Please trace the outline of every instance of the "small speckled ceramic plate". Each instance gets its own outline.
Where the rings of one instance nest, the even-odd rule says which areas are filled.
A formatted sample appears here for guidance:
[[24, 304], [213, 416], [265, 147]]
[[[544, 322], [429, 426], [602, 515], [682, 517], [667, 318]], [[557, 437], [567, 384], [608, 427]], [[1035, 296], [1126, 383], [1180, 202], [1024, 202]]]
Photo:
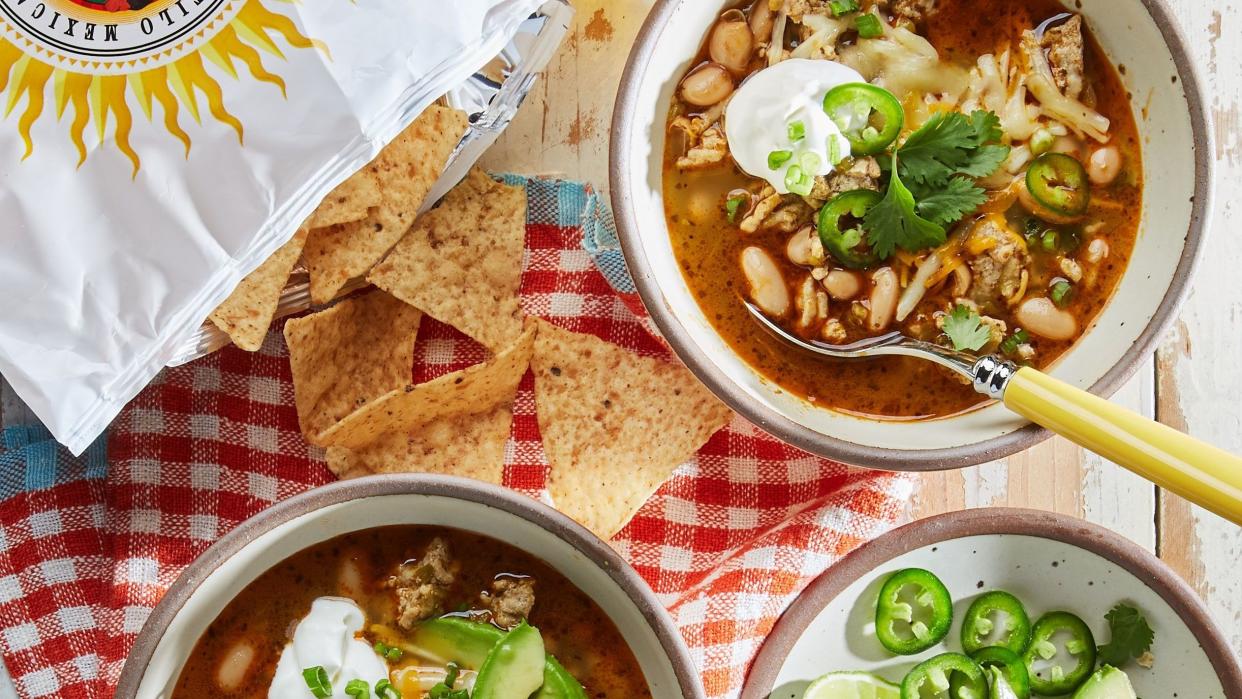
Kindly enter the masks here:
[[[897, 683], [914, 664], [946, 650], [960, 651], [960, 619], [972, 600], [986, 590], [1003, 589], [1021, 598], [1033, 620], [1048, 610], [1068, 610], [1086, 620], [1100, 644], [1109, 638], [1104, 614], [1121, 600], [1141, 609], [1155, 630], [1154, 665], [1150, 670], [1131, 664], [1126, 668], [1140, 697], [1242, 699], [1242, 672], [1226, 642], [1191, 589], [1158, 559], [1124, 538], [1090, 523], [1050, 513], [1013, 509], [986, 509], [953, 513], [912, 523], [866, 544], [816, 580], [784, 614], [762, 648], [747, 678], [742, 699], [800, 699], [808, 682], [829, 671], [859, 669], [874, 672]], [[939, 576], [954, 598], [954, 623], [945, 642], [917, 656], [894, 657], [882, 648], [874, 634], [874, 610], [879, 588], [888, 574], [907, 567], [926, 568]]]

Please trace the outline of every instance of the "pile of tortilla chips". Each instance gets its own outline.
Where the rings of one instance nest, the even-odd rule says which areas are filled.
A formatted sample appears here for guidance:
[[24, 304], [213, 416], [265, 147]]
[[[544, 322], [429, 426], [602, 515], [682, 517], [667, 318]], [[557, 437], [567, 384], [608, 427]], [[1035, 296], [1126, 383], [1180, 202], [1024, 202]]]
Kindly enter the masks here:
[[313, 303], [322, 304], [333, 300], [350, 279], [364, 275], [407, 231], [468, 125], [465, 112], [433, 104], [366, 166], [332, 191], [303, 225], [301, 231], [238, 285], [232, 294], [210, 316], [211, 321], [231, 338], [234, 344], [247, 351], [258, 351], [276, 312], [280, 296], [297, 262], [302, 259], [310, 277], [310, 293]]
[[[433, 209], [417, 219], [365, 277], [375, 288], [352, 295], [329, 308], [289, 321], [285, 327], [301, 429], [309, 442], [326, 447], [328, 466], [342, 478], [381, 473], [418, 472], [449, 474], [502, 484], [517, 388], [528, 370], [534, 370], [537, 418], [550, 471], [547, 482], [554, 505], [604, 538], [616, 534], [667, 477], [730, 419], [730, 413], [684, 367], [636, 355], [592, 336], [573, 333], [522, 313], [519, 294], [525, 238], [526, 196], [522, 188], [504, 185], [476, 168]], [[456, 328], [490, 350], [484, 362], [419, 384], [412, 383], [414, 350], [423, 313]], [[386, 230], [396, 224], [382, 205], [371, 207], [366, 222]], [[310, 252], [321, 229], [312, 229], [305, 248], [312, 276], [316, 267]], [[399, 166], [375, 171], [379, 182], [407, 170]], [[358, 208], [334, 201], [322, 218]], [[383, 191], [414, 191], [413, 186], [380, 186]], [[361, 268], [343, 268], [350, 277]]]

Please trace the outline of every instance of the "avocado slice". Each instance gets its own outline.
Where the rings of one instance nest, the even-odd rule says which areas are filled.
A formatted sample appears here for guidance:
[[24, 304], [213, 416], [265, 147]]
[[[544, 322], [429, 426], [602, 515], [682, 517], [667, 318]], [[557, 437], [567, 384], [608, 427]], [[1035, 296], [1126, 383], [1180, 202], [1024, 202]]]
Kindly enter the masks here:
[[1135, 691], [1127, 675], [1122, 671], [1112, 666], [1104, 665], [1090, 677], [1086, 681], [1073, 695], [1072, 699], [1137, 699]]
[[547, 655], [544, 670], [544, 684], [533, 699], [588, 699], [585, 690], [579, 682], [551, 655]]
[[491, 624], [477, 622], [461, 617], [441, 617], [424, 622], [414, 629], [408, 639], [408, 643], [417, 654], [442, 664], [453, 662], [464, 668], [477, 670], [481, 668], [489, 653], [507, 633]]
[[542, 638], [538, 630], [523, 621], [492, 648], [479, 670], [472, 694], [473, 699], [527, 699], [544, 684], [544, 671], [546, 656]]
[[[467, 618], [450, 616], [433, 619], [422, 623], [412, 631], [405, 646], [406, 650], [433, 661], [444, 664], [453, 662], [464, 668], [477, 671], [481, 669], [491, 650], [506, 636], [506, 632], [490, 624], [471, 620]], [[545, 658], [543, 686], [533, 699], [588, 699], [584, 687], [550, 654]]]

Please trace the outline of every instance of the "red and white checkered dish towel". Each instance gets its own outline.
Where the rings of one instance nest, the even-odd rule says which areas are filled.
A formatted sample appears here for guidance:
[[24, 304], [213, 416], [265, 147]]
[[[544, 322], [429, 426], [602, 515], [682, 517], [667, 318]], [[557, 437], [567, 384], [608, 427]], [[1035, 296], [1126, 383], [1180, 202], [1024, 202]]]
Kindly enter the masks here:
[[[230, 349], [163, 373], [126, 408], [107, 433], [80, 458], [72, 458], [40, 428], [9, 428], [0, 455], [0, 649], [20, 694], [26, 697], [52, 695], [98, 698], [111, 697], [128, 649], [152, 608], [183, 568], [226, 531], [273, 503], [332, 480], [319, 449], [307, 445], [299, 433], [286, 349], [277, 327], [257, 354]], [[682, 629], [711, 697], [735, 697], [758, 645], [789, 602], [811, 579], [856, 546], [891, 528], [901, 517], [913, 484], [904, 477], [852, 469], [799, 452], [736, 418], [673, 476], [612, 543], [652, 586]], [[561, 181], [509, 179], [528, 186], [527, 254], [521, 288], [525, 311], [575, 331], [592, 333], [643, 355], [670, 356], [653, 333], [617, 253], [610, 214], [591, 188]], [[533, 378], [528, 373], [518, 393], [505, 474], [506, 485], [536, 496], [543, 491], [546, 467], [534, 411]], [[425, 317], [418, 335], [414, 376], [419, 382], [484, 360], [485, 350], [450, 327]]]

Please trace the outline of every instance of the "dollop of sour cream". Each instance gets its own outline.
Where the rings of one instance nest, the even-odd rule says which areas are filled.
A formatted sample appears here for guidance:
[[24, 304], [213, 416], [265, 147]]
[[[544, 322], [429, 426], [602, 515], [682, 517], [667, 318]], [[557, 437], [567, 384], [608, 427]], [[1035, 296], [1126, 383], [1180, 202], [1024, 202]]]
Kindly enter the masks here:
[[[789, 167], [797, 166], [810, 177], [829, 175], [842, 159], [850, 155], [850, 146], [840, 129], [823, 110], [823, 99], [828, 91], [842, 84], [866, 82], [858, 72], [838, 62], [808, 59], [789, 59], [754, 73], [734, 93], [725, 113], [725, 129], [730, 151], [741, 169], [753, 176], [765, 179], [782, 195], [791, 191], [787, 183]], [[774, 168], [769, 166], [769, 157], [776, 152], [781, 160], [786, 151], [790, 156]]]
[[373, 692], [376, 682], [389, 678], [387, 665], [370, 644], [356, 636], [365, 623], [365, 614], [352, 600], [336, 597], [320, 597], [313, 601], [310, 611], [296, 626], [291, 642], [286, 645], [280, 656], [268, 694], [269, 699], [315, 699], [302, 674], [305, 669], [322, 666], [327, 674], [331, 685], [333, 698], [349, 699], [344, 690], [349, 680], [360, 679], [366, 681]]

